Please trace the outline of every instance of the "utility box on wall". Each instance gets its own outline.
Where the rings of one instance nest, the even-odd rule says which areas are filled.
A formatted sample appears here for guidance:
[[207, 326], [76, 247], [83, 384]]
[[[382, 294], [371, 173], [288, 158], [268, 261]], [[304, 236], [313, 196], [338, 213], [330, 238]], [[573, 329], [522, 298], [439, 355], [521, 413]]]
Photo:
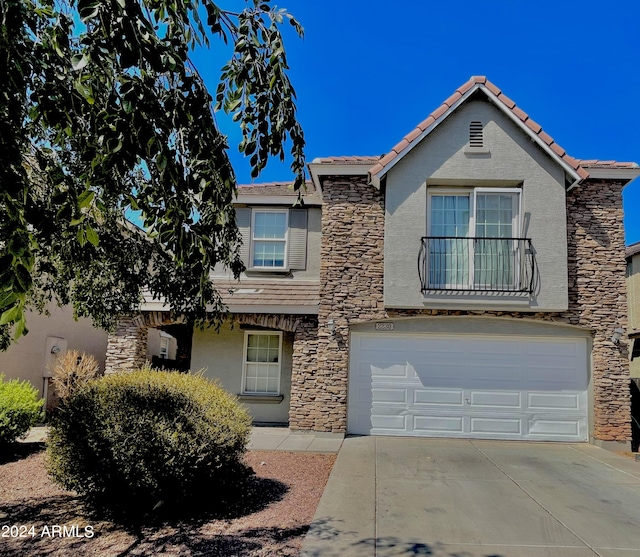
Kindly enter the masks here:
[[47, 378], [51, 377], [54, 364], [57, 357], [67, 352], [67, 339], [56, 337], [47, 337], [46, 339], [44, 360], [43, 365], [43, 377]]
[[51, 410], [58, 404], [58, 398], [51, 384], [51, 379], [56, 358], [66, 353], [67, 349], [67, 339], [56, 337], [46, 337], [44, 358], [42, 375], [43, 377], [43, 385], [42, 390], [45, 403], [45, 413]]

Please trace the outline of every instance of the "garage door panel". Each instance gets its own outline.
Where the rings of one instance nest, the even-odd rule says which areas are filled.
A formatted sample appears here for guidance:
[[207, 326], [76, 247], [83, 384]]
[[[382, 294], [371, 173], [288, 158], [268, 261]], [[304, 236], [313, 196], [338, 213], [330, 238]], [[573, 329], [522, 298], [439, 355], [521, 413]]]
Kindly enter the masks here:
[[352, 336], [349, 391], [348, 430], [353, 433], [367, 434], [573, 441], [585, 441], [588, 435], [587, 412], [587, 359], [586, 340], [570, 339], [507, 337], [444, 337], [435, 335], [353, 334]]
[[577, 437], [581, 435], [581, 431], [586, 430], [586, 419], [567, 420], [535, 418], [528, 420], [528, 426], [531, 437], [539, 436], [548, 439], [555, 437], [561, 437], [572, 436]]
[[546, 409], [567, 410], [584, 410], [584, 404], [580, 404], [581, 398], [578, 393], [550, 393], [528, 393], [527, 402], [527, 408], [535, 410]]
[[501, 436], [508, 435], [516, 437], [522, 436], [522, 418], [508, 418], [470, 417], [470, 432], [478, 434], [488, 434], [494, 436]]
[[371, 388], [363, 387], [362, 386], [349, 391], [351, 392], [349, 394], [350, 399], [350, 403], [353, 403], [353, 408], [360, 408], [360, 412], [364, 412], [363, 408], [367, 408], [370, 407], [373, 400], [373, 393]]
[[437, 416], [422, 415], [413, 417], [413, 432], [418, 433], [422, 432], [431, 434], [454, 435], [452, 434], [462, 435], [464, 430], [462, 417], [446, 416]]
[[406, 431], [406, 416], [378, 414], [371, 418], [371, 426], [374, 430], [383, 431], [391, 431], [402, 432]]
[[440, 379], [449, 384], [454, 380], [458, 379], [462, 379], [466, 376], [468, 365], [462, 364], [456, 364], [455, 362], [443, 363], [428, 362], [424, 360], [421, 362], [410, 361], [410, 366], [414, 373], [414, 377], [418, 379], [425, 385], [434, 380]]
[[425, 389], [415, 388], [413, 390], [414, 394], [413, 399], [414, 405], [418, 407], [435, 405], [442, 406], [462, 406], [464, 403], [464, 394], [462, 389], [451, 390], [439, 389]]
[[514, 407], [520, 409], [522, 405], [522, 397], [520, 392], [490, 391], [471, 391], [469, 399], [471, 407], [504, 408], [512, 410]]
[[404, 406], [408, 404], [409, 389], [397, 388], [372, 388], [372, 398], [375, 403], [391, 403], [395, 404], [400, 403]]
[[412, 375], [410, 370], [404, 365], [395, 365], [381, 366], [379, 361], [374, 364], [367, 364], [366, 369], [366, 375], [370, 377], [373, 370], [373, 376], [382, 379], [387, 378], [391, 379], [404, 378], [410, 378]]
[[493, 364], [489, 363], [485, 364], [474, 363], [469, 365], [467, 375], [470, 379], [483, 382], [495, 381], [502, 383], [519, 383], [522, 381], [520, 370], [512, 364], [506, 365], [497, 363]]
[[543, 383], [557, 386], [557, 388], [580, 388], [582, 381], [575, 363], [570, 367], [561, 367], [557, 365], [540, 366], [536, 365], [531, 365], [527, 366], [527, 381], [532, 385]]
[[544, 351], [539, 350], [542, 342], [531, 340], [524, 342], [525, 352], [528, 356], [532, 357], [534, 362], [536, 358], [543, 359], [548, 359], [553, 358], [555, 359], [564, 357], [573, 359], [577, 357], [581, 354], [582, 342], [565, 342], [561, 341], [551, 342], [552, 343], [543, 341], [544, 345]]

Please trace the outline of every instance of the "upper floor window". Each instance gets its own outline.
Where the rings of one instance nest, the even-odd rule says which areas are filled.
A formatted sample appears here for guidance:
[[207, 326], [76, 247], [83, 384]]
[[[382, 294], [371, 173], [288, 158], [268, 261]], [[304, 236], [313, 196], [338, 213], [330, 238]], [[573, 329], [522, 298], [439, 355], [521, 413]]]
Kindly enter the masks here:
[[288, 210], [253, 210], [253, 216], [251, 246], [252, 267], [266, 269], [285, 269], [287, 265], [286, 256], [287, 252]]
[[241, 258], [247, 268], [247, 272], [266, 273], [280, 273], [306, 269], [307, 247], [307, 209], [300, 209], [273, 207], [242, 207], [235, 210], [239, 230], [243, 241], [240, 253]]
[[475, 290], [520, 290], [521, 267], [524, 245], [520, 237], [520, 190], [503, 188], [476, 188], [472, 190], [435, 190], [429, 194], [427, 250], [427, 289]]

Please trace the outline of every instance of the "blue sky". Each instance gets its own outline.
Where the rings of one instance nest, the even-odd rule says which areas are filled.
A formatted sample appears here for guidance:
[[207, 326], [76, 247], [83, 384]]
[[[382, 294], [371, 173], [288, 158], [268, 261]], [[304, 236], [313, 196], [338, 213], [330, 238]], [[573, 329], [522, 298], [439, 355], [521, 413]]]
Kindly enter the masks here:
[[[505, 0], [441, 2], [358, 0], [282, 0], [277, 4], [293, 13], [305, 28], [305, 38], [299, 41], [290, 30], [286, 35], [291, 77], [298, 95], [298, 117], [305, 131], [308, 159], [332, 155], [375, 155], [385, 153], [472, 75], [486, 75], [549, 133], [574, 158], [640, 162], [640, 2], [636, 0], [584, 1], [572, 0]], [[640, 177], [624, 191], [626, 243], [640, 242]], [[235, 148], [241, 137], [238, 128], [227, 118], [219, 116], [219, 124], [232, 145], [232, 158], [240, 183], [250, 183], [249, 166]], [[196, 63], [214, 91], [219, 73], [220, 53], [197, 54]], [[287, 166], [273, 161], [256, 181], [288, 180], [292, 178]], [[221, 1], [220, 6], [235, 8], [243, 2]]]

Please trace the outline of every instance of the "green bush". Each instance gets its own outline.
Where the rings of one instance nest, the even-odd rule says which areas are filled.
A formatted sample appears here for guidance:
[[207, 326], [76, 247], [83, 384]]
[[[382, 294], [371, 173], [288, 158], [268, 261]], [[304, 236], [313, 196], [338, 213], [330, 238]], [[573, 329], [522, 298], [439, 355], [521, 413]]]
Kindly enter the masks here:
[[12, 380], [4, 381], [4, 375], [0, 373], [0, 445], [12, 442], [27, 433], [29, 429], [43, 419], [41, 408], [43, 404], [43, 400], [39, 398], [39, 392], [27, 381]]
[[62, 402], [52, 420], [48, 446], [48, 467], [51, 477], [62, 487], [76, 491], [92, 502], [116, 510], [151, 510], [163, 503], [187, 500], [206, 493], [210, 494], [233, 481], [246, 470], [242, 462], [250, 430], [250, 416], [234, 396], [223, 390], [218, 384], [198, 375], [144, 369], [135, 372], [111, 374], [91, 381], [74, 392]]

